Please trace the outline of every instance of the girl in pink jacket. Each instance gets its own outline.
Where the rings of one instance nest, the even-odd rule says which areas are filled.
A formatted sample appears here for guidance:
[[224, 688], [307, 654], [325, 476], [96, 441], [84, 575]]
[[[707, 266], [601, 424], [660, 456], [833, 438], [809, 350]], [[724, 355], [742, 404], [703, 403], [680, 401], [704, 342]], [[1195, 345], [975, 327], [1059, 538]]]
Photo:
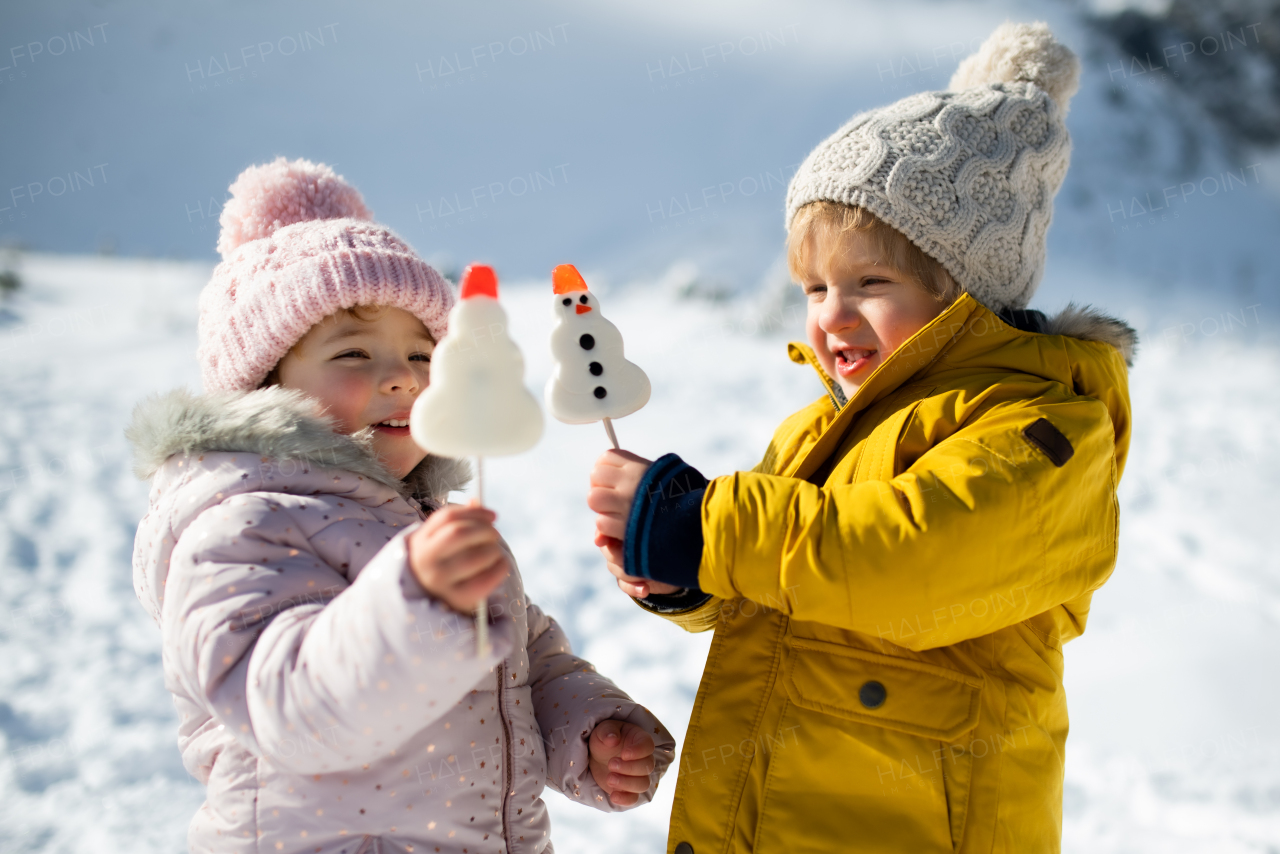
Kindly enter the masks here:
[[[219, 250], [224, 258], [200, 298], [199, 353], [206, 395], [177, 391], [141, 404], [129, 430], [140, 476], [153, 480], [148, 513], [139, 525], [134, 556], [135, 590], [162, 630], [164, 674], [180, 717], [179, 742], [186, 768], [207, 786], [207, 800], [189, 826], [191, 852], [494, 852], [551, 852], [544, 785], [601, 810], [620, 810], [650, 800], [675, 742], [656, 718], [573, 653], [561, 628], [529, 600], [488, 509], [442, 504], [468, 478], [464, 465], [424, 455], [407, 434], [409, 407], [427, 383], [430, 351], [443, 334], [453, 295], [443, 279], [387, 228], [374, 224], [358, 193], [324, 165], [280, 160], [242, 173], [222, 214]], [[470, 614], [481, 597], [490, 602], [492, 654], [479, 658]]]

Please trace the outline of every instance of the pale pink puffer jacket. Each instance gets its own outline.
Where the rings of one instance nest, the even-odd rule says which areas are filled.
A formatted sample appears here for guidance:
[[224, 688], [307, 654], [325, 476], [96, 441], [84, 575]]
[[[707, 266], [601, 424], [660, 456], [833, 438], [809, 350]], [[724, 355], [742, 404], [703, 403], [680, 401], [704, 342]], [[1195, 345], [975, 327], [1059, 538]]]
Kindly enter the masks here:
[[601, 810], [617, 810], [589, 773], [587, 738], [598, 722], [613, 718], [633, 722], [654, 735], [657, 765], [646, 803], [673, 756], [674, 741], [658, 720], [572, 652], [559, 626], [527, 599], [518, 571], [491, 597], [493, 654], [477, 659], [473, 622], [427, 596], [409, 571], [403, 536], [466, 477], [465, 466], [430, 457], [402, 482], [390, 477], [359, 437], [337, 435], [299, 393], [273, 388], [245, 393], [198, 397], [179, 391], [141, 404], [129, 430], [140, 476], [152, 478], [149, 510], [138, 529], [134, 559], [135, 591], [162, 629], [164, 674], [181, 719], [178, 739], [186, 768], [207, 786], [207, 800], [189, 827], [191, 852], [501, 852], [552, 852], [543, 785]]

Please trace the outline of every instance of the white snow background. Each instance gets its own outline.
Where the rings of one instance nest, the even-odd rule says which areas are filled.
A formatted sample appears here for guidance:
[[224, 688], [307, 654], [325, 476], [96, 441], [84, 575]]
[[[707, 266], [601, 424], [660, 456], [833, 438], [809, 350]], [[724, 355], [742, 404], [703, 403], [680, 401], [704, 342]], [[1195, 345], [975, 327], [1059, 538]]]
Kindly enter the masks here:
[[[198, 108], [160, 103], [166, 137], [138, 142], [168, 168], [147, 176], [140, 166], [82, 203], [45, 198], [30, 219], [0, 220], [0, 234], [67, 253], [92, 247], [90, 233], [113, 231], [122, 249], [144, 247], [149, 204], [210, 251], [217, 229], [189, 227], [183, 169], [220, 188], [243, 166], [278, 153], [332, 160], [422, 253], [442, 261], [497, 258], [513, 335], [527, 358], [526, 384], [539, 393], [549, 373], [550, 263], [576, 260], [655, 388], [648, 407], [616, 424], [624, 446], [651, 457], [674, 449], [709, 476], [755, 465], [776, 423], [821, 392], [811, 372], [786, 360], [785, 341], [800, 336], [800, 309], [780, 265], [782, 188], [685, 214], [645, 217], [642, 206], [797, 161], [854, 110], [944, 84], [955, 62], [908, 72], [901, 60], [986, 33], [1003, 18], [1047, 18], [1084, 59], [1084, 79], [1069, 119], [1076, 151], [1051, 232], [1048, 274], [1032, 306], [1052, 311], [1073, 298], [1097, 304], [1135, 325], [1144, 339], [1131, 379], [1135, 438], [1121, 490], [1121, 556], [1113, 578], [1096, 595], [1087, 633], [1065, 650], [1072, 726], [1068, 747], [1063, 849], [1074, 852], [1280, 852], [1280, 742], [1274, 725], [1280, 698], [1280, 541], [1273, 484], [1280, 482], [1280, 344], [1274, 239], [1280, 220], [1274, 153], [1230, 151], [1203, 113], [1164, 80], [1108, 73], [1124, 60], [1080, 23], [1078, 7], [1046, 3], [902, 4], [891, 11], [847, 4], [617, 4], [611, 20], [575, 4], [538, 7], [542, 26], [568, 19], [598, 35], [614, 31], [640, 61], [625, 84], [590, 79], [582, 70], [607, 66], [604, 41], [570, 42], [581, 54], [477, 81], [467, 94], [438, 93], [430, 108], [452, 135], [493, 108], [512, 78], [542, 75], [553, 113], [568, 104], [589, 115], [612, 85], [624, 90], [599, 122], [613, 121], [631, 103], [677, 115], [623, 152], [640, 176], [598, 177], [572, 184], [575, 194], [508, 204], [485, 219], [431, 231], [416, 226], [412, 204], [429, 196], [377, 171], [390, 157], [379, 139], [352, 139], [336, 158], [319, 122], [303, 136], [272, 137], [267, 84], [231, 103], [249, 116], [231, 130], [194, 121]], [[185, 850], [185, 827], [204, 795], [179, 762], [175, 716], [159, 670], [159, 632], [134, 598], [129, 571], [134, 528], [146, 505], [146, 486], [133, 477], [122, 431], [137, 400], [178, 385], [198, 386], [195, 347], [196, 298], [211, 264], [26, 251], [10, 257], [24, 288], [0, 307], [0, 852], [173, 852]], [[638, 611], [612, 584], [592, 544], [585, 476], [607, 441], [600, 426], [570, 427], [553, 421], [534, 452], [486, 463], [487, 496], [519, 561], [531, 594], [567, 628], [577, 649], [683, 735], [709, 642]], [[548, 792], [560, 852], [662, 850], [675, 771], [650, 806], [616, 817], [577, 807]], [[5, 142], [4, 188], [61, 170], [43, 165], [43, 148], [82, 150], [85, 161], [130, 163], [126, 133], [103, 154], [109, 114], [94, 133], [63, 134], [54, 106]], [[800, 41], [791, 52], [722, 68], [691, 86], [655, 88], [641, 65], [795, 22]], [[1231, 171], [1242, 178], [1228, 191], [1181, 196], [1162, 213], [1133, 213], [1168, 187]], [[432, 37], [465, 46], [507, 25], [454, 14]], [[442, 187], [466, 189], [480, 167], [453, 175], [441, 155], [443, 142], [414, 164]], [[771, 112], [810, 87], [844, 97], [796, 120]], [[216, 131], [234, 166], [193, 157], [181, 141]], [[239, 46], [226, 31], [184, 35], [177, 56]], [[161, 14], [125, 4], [101, 9], [127, 45], [127, 24]], [[0, 85], [0, 111], [25, 115], [32, 102], [9, 81]], [[533, 134], [510, 145], [544, 168], [546, 141]], [[75, 103], [98, 110], [131, 84], [128, 78]], [[98, 21], [81, 8], [47, 31]], [[16, 17], [14, 44], [45, 31]], [[262, 13], [301, 20], [297, 5], [279, 4]]]

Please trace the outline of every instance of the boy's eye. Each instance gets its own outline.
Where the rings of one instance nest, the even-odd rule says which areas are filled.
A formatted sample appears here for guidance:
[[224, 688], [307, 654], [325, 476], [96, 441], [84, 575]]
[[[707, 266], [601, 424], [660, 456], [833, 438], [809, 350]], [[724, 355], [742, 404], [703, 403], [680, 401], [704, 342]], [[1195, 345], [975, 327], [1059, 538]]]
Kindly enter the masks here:
[[431, 359], [430, 354], [424, 353], [415, 353], [409, 357], [411, 361], [416, 360], [430, 363]]

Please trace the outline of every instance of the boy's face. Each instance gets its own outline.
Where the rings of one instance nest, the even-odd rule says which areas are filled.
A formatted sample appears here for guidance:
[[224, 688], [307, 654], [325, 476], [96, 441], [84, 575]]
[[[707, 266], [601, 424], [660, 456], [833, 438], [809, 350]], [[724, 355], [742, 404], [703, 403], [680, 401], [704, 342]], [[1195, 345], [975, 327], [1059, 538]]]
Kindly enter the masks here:
[[806, 266], [795, 272], [808, 301], [806, 324], [807, 338], [822, 366], [850, 398], [883, 360], [947, 307], [908, 275], [881, 263], [876, 242], [864, 233], [854, 232], [829, 237], [819, 233], [811, 238]]
[[404, 478], [426, 455], [410, 436], [408, 418], [415, 399], [429, 383], [429, 359], [435, 345], [422, 322], [400, 308], [378, 307], [372, 320], [365, 321], [340, 311], [317, 323], [283, 358], [277, 368], [281, 386], [298, 389], [319, 400], [342, 433], [355, 433], [366, 428], [373, 428], [373, 448], [386, 467], [398, 478]]

